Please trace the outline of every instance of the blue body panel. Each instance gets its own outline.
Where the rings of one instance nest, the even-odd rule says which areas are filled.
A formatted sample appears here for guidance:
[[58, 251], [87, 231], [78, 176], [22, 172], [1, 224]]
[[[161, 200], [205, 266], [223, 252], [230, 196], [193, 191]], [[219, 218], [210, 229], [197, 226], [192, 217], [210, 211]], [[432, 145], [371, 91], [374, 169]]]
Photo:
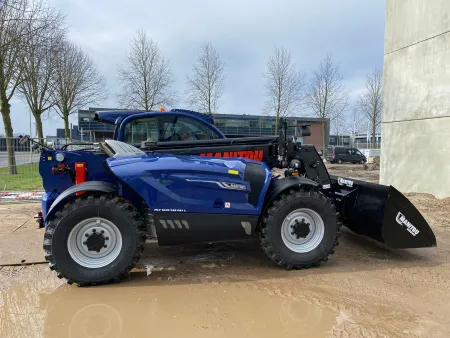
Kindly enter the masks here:
[[[53, 202], [60, 194], [75, 184], [73, 168], [76, 162], [85, 162], [87, 169], [87, 181], [100, 181], [115, 184], [118, 188], [118, 193], [135, 205], [138, 209], [142, 209], [142, 201], [146, 202], [151, 212], [178, 212], [212, 214], [255, 215], [260, 215], [264, 202], [264, 197], [271, 182], [271, 171], [267, 165], [257, 161], [241, 159], [207, 158], [199, 156], [177, 156], [166, 154], [146, 154], [139, 156], [112, 158], [101, 152], [52, 150], [42, 152], [40, 161], [39, 170], [42, 177], [45, 193], [42, 199], [42, 208], [44, 220]], [[257, 201], [254, 205], [248, 202], [248, 196], [251, 192], [250, 184], [244, 180], [246, 165], [251, 162], [264, 167], [265, 179]], [[55, 157], [58, 152], [65, 156], [62, 162], [72, 168], [67, 173], [52, 174], [52, 167], [58, 164]]]
[[52, 167], [58, 164], [56, 160], [56, 154], [60, 153], [64, 155], [65, 159], [63, 163], [68, 165], [73, 169], [75, 166], [75, 162], [86, 162], [88, 167], [87, 176], [87, 180], [92, 181], [103, 181], [111, 183], [116, 183], [115, 179], [111, 174], [107, 172], [104, 162], [107, 157], [107, 155], [103, 153], [98, 153], [75, 151], [46, 150], [41, 153], [39, 165], [39, 172], [42, 178], [45, 193], [41, 201], [43, 214], [45, 216], [51, 205], [58, 195], [75, 184], [73, 179], [69, 173], [64, 173], [56, 175], [52, 175]]
[[[177, 212], [259, 215], [263, 206], [264, 196], [270, 183], [271, 177], [270, 169], [264, 164], [260, 162], [240, 159], [208, 159], [198, 156], [180, 156], [148, 154], [140, 157], [118, 158], [110, 158], [106, 161], [119, 181], [137, 193], [148, 205], [152, 212], [162, 212], [166, 211]], [[252, 162], [264, 166], [266, 175], [265, 182], [257, 204], [253, 205], [248, 202], [247, 197], [251, 190], [249, 184], [244, 181], [244, 172], [247, 162]], [[241, 185], [239, 189], [223, 188], [226, 183]], [[238, 174], [234, 174], [237, 170]]]

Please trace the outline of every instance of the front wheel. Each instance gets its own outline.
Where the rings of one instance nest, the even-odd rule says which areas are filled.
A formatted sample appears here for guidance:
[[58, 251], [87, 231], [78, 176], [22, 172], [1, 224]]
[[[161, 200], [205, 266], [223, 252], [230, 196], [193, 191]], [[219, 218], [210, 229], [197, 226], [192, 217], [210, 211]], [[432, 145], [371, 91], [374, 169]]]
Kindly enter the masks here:
[[338, 164], [342, 164], [343, 163], [342, 159], [338, 159], [337, 162]]
[[280, 267], [300, 269], [318, 265], [323, 261], [327, 261], [329, 255], [334, 253], [334, 248], [338, 243], [339, 228], [342, 224], [338, 221], [334, 204], [320, 192], [302, 189], [298, 190], [293, 189], [283, 193], [267, 207], [261, 225], [260, 240], [261, 246], [266, 255]]
[[136, 265], [144, 248], [145, 242], [145, 225], [138, 212], [128, 201], [116, 196], [85, 194], [66, 203], [49, 222], [44, 235], [44, 249], [46, 253], [45, 257], [59, 278], [65, 278], [69, 284], [76, 283], [81, 285], [104, 284], [119, 281], [128, 275], [129, 271]]

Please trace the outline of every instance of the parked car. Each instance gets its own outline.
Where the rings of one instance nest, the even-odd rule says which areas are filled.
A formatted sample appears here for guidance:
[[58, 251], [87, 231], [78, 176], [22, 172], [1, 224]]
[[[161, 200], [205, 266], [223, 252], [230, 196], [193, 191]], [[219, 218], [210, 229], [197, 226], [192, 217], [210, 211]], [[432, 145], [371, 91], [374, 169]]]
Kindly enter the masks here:
[[326, 153], [326, 158], [328, 162], [333, 163], [338, 163], [340, 164], [345, 162], [354, 163], [358, 163], [363, 164], [367, 162], [367, 158], [358, 149], [349, 147], [336, 146], [334, 147], [328, 147]]

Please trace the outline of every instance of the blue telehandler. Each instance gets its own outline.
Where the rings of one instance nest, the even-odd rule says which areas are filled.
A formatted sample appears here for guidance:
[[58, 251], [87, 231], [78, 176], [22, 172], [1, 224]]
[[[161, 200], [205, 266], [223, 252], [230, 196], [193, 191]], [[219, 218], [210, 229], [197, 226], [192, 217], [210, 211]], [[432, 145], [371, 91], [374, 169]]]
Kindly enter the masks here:
[[[314, 146], [297, 143], [286, 137], [287, 124], [282, 121], [280, 136], [266, 140], [249, 137], [230, 141], [223, 137], [218, 140], [222, 153], [229, 147], [244, 146], [247, 153], [254, 147], [268, 149], [276, 144], [276, 161], [237, 156], [200, 156], [196, 147], [215, 147], [215, 140], [182, 141], [173, 145], [173, 154], [167, 145], [158, 150], [158, 140], [139, 140], [140, 144], [135, 145], [117, 139], [107, 140], [71, 151], [69, 144], [58, 150], [36, 143], [35, 148], [40, 150], [39, 169], [45, 191], [42, 200], [42, 212], [39, 220], [45, 228], [43, 248], [51, 270], [70, 284], [93, 285], [117, 282], [126, 277], [139, 260], [148, 236], [157, 239], [159, 246], [239, 240], [255, 237], [259, 239], [262, 250], [277, 266], [289, 269], [299, 269], [317, 266], [335, 252], [342, 226], [394, 248], [436, 247], [436, 239], [426, 220], [407, 198], [393, 187], [344, 178], [330, 176], [322, 160]], [[120, 137], [133, 130], [128, 123], [119, 123], [117, 133]], [[274, 176], [270, 170], [274, 167], [285, 168], [284, 177]], [[160, 135], [168, 130], [155, 125], [155, 132]], [[151, 135], [152, 129], [144, 124], [144, 132]], [[147, 113], [142, 114], [143, 119], [160, 114]], [[24, 135], [19, 142], [26, 143], [30, 137]], [[186, 112], [174, 112], [177, 116], [186, 117]], [[308, 127], [301, 127], [300, 131], [307, 135]]]

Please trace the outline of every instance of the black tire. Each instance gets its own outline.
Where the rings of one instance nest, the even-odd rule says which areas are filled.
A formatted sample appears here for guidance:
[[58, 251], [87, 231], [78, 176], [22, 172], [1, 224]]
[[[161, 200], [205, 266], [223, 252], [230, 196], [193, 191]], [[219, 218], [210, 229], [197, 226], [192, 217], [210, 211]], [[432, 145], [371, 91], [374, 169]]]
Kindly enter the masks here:
[[[274, 201], [267, 206], [261, 223], [260, 240], [261, 247], [268, 257], [280, 267], [288, 269], [302, 269], [320, 265], [320, 263], [328, 260], [328, 256], [334, 253], [334, 249], [338, 244], [338, 239], [340, 232], [341, 223], [334, 205], [331, 200], [318, 191], [303, 189], [296, 190], [292, 189], [286, 192], [281, 193]], [[319, 245], [309, 252], [304, 253], [300, 253], [293, 251], [286, 246], [282, 240], [281, 229], [283, 221], [289, 213], [300, 208], [307, 208], [313, 210], [319, 214], [323, 221], [324, 225], [324, 235]]]
[[358, 163], [363, 164], [366, 162], [364, 160], [359, 160], [361, 161]]
[[[118, 282], [129, 275], [129, 271], [137, 264], [145, 247], [146, 231], [145, 223], [134, 206], [123, 198], [112, 195], [86, 193], [67, 202], [55, 215], [49, 222], [44, 235], [44, 242], [45, 258], [49, 263], [50, 269], [56, 271], [58, 278], [65, 278], [68, 284], [76, 283], [81, 286], [104, 284]], [[110, 264], [97, 268], [88, 268], [77, 263], [71, 256], [67, 247], [67, 241], [71, 230], [81, 221], [91, 217], [101, 217], [113, 223], [119, 229], [122, 239], [122, 246], [119, 254]]]

